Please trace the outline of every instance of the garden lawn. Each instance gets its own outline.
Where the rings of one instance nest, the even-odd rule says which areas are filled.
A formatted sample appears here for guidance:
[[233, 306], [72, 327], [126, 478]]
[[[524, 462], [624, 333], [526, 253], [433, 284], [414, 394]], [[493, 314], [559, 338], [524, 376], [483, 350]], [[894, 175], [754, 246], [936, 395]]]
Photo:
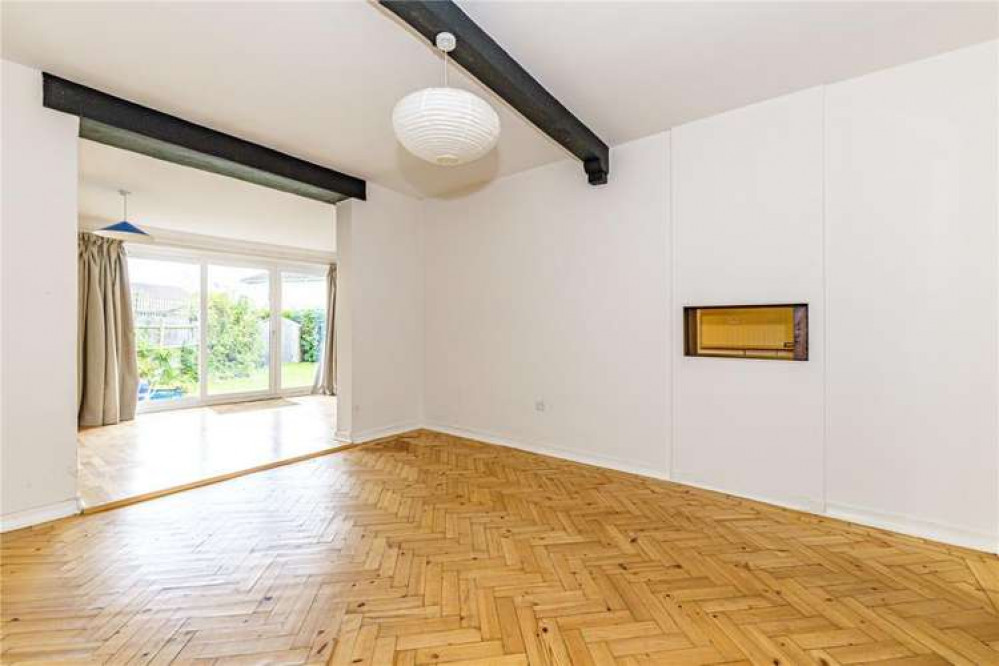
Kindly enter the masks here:
[[[208, 391], [210, 395], [251, 391], [264, 391], [269, 388], [268, 369], [263, 366], [247, 377], [224, 379], [213, 379], [209, 376]], [[287, 362], [282, 364], [280, 388], [299, 388], [312, 386], [315, 374], [317, 363], [313, 362]]]

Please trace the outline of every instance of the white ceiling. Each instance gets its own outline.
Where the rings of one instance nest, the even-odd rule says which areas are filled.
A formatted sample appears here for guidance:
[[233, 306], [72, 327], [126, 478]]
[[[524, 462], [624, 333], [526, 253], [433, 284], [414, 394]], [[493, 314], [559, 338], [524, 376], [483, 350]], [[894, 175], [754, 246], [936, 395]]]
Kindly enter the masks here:
[[[498, 106], [504, 131], [497, 151], [478, 163], [450, 169], [422, 163], [406, 153], [394, 140], [389, 119], [394, 102], [411, 90], [439, 82], [441, 61], [427, 44], [385, 10], [370, 2], [258, 3], [226, 2], [17, 2], [3, 1], [3, 56], [411, 194], [436, 195], [461, 191], [490, 179], [563, 158], [566, 153], [475, 82], [461, 75], [451, 79], [457, 85], [478, 90]], [[663, 130], [680, 123], [806, 87], [850, 77], [996, 37], [999, 32], [996, 3], [820, 2], [461, 2], [468, 13], [571, 110], [610, 145]]]
[[838, 81], [993, 38], [999, 35], [999, 2], [894, 2], [877, 0], [864, 2], [601, 2], [578, 4], [555, 2], [461, 2], [462, 7], [543, 84], [611, 145], [648, 135], [699, 118], [817, 85]]
[[79, 149], [79, 212], [85, 227], [101, 226], [122, 219], [122, 202], [118, 189], [129, 190], [129, 220], [148, 230], [164, 230], [313, 250], [330, 253], [335, 251], [335, 206], [216, 174], [174, 164], [136, 153], [81, 139]]

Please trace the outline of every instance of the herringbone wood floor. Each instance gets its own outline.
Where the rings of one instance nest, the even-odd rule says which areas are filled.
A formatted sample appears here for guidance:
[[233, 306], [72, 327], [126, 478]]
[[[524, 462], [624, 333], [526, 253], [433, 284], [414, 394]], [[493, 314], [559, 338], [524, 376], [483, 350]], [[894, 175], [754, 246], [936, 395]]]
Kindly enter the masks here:
[[730, 497], [431, 433], [419, 433], [110, 512], [76, 518], [3, 536], [3, 663], [424, 664], [541, 664], [590, 666], [658, 664], [999, 664], [999, 567], [994, 557], [783, 510]]

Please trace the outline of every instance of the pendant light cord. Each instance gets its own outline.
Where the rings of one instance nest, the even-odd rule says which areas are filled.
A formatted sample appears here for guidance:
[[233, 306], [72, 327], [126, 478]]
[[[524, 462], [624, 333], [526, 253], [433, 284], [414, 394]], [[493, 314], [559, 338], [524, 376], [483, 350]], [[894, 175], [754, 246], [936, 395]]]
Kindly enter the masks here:
[[442, 60], [443, 76], [443, 87], [448, 88], [448, 53], [455, 48], [457, 44], [457, 40], [453, 34], [449, 32], [440, 32], [435, 37], [433, 41], [434, 45], [440, 50], [443, 56]]
[[120, 189], [118, 193], [122, 196], [123, 202], [123, 220], [126, 221], [128, 220], [128, 195], [131, 193], [124, 189]]

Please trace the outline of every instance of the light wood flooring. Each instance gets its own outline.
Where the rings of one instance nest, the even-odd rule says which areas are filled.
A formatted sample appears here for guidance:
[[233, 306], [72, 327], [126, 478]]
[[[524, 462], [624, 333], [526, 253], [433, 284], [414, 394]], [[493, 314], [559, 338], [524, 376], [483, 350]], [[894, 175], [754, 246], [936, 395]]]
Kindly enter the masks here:
[[999, 664], [999, 566], [995, 557], [667, 483], [436, 434], [421, 432], [104, 513], [78, 517], [4, 535], [2, 542], [2, 663], [190, 664], [485, 665], [805, 664]]
[[92, 508], [277, 462], [339, 447], [341, 443], [334, 440], [336, 399], [325, 395], [268, 400], [145, 414], [140, 414], [136, 419], [116, 425], [85, 429], [79, 432], [79, 494], [85, 507]]

